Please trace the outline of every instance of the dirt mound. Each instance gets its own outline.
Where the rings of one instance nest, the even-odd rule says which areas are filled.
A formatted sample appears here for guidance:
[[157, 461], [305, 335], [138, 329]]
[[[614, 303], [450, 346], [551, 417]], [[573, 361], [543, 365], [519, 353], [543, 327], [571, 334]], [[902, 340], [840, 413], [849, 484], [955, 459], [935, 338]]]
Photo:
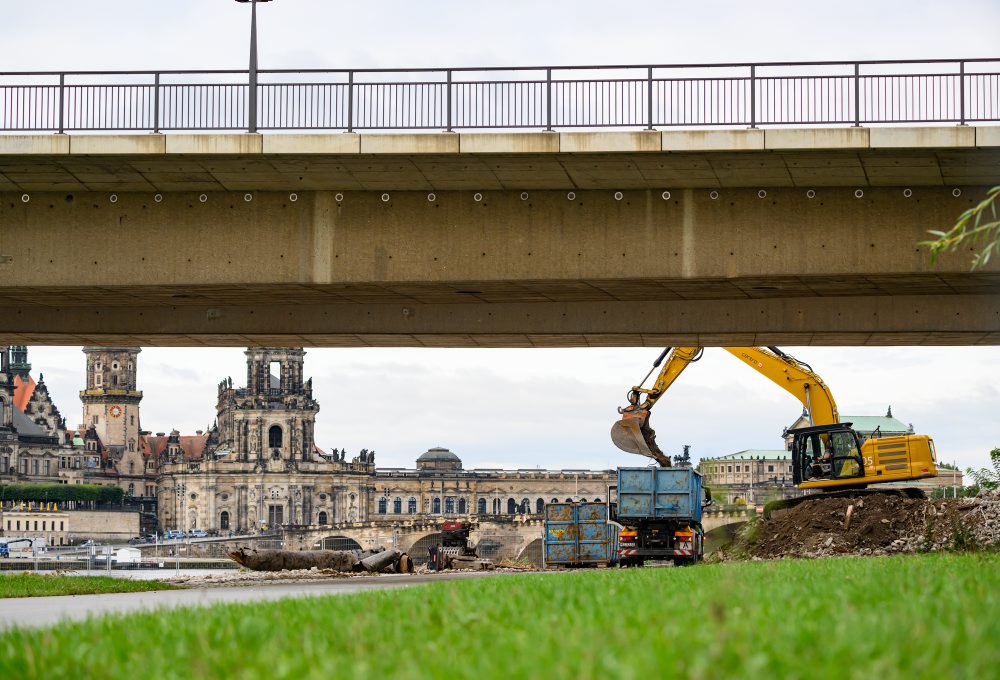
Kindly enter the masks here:
[[983, 548], [1000, 549], [1000, 491], [984, 491], [977, 498], [928, 501], [891, 495], [874, 494], [858, 498], [818, 498], [772, 514], [770, 518], [750, 525], [745, 533], [742, 547], [750, 558], [771, 559], [786, 557], [820, 557], [836, 555], [880, 555], [905, 552]]

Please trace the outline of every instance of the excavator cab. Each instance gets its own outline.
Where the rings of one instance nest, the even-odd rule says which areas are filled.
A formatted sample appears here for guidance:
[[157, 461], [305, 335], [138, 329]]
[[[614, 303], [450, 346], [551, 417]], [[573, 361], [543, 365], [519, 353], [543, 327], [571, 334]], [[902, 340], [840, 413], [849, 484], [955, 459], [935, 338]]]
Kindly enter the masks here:
[[819, 487], [836, 487], [853, 486], [857, 484], [857, 478], [865, 477], [860, 437], [850, 426], [851, 422], [838, 424], [814, 426], [788, 430], [793, 437], [792, 445], [793, 481], [804, 488]]

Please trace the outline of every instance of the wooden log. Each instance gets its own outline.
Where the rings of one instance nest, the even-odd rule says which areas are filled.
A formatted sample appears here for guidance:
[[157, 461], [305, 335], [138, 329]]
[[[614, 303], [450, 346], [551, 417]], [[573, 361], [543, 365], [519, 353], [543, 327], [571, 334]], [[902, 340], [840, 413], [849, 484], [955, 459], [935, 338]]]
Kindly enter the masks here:
[[347, 572], [354, 570], [361, 560], [350, 551], [312, 550], [308, 551], [270, 550], [260, 550], [240, 548], [226, 554], [239, 564], [255, 571], [273, 571], [307, 569], [313, 568]]
[[402, 554], [400, 550], [385, 550], [385, 551], [366, 557], [360, 561], [360, 566], [366, 571], [373, 573], [379, 572], [386, 568], [391, 566], [397, 562]]

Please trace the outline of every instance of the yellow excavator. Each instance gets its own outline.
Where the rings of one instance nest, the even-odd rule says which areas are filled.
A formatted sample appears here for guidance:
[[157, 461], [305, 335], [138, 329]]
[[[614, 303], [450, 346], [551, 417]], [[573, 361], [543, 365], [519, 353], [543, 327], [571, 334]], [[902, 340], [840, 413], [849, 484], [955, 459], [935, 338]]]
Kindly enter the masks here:
[[[865, 441], [848, 423], [841, 422], [834, 398], [820, 377], [806, 364], [775, 347], [724, 347], [728, 352], [795, 396], [803, 405], [810, 425], [790, 430], [793, 480], [801, 489], [840, 490], [861, 489], [874, 484], [914, 480], [937, 476], [934, 443], [928, 435], [873, 436]], [[612, 426], [611, 437], [616, 446], [624, 451], [650, 457], [666, 468], [671, 465], [670, 457], [664, 454], [656, 444], [654, 430], [649, 426], [650, 410], [686, 367], [702, 358], [703, 347], [677, 347], [664, 349], [643, 381], [663, 362], [662, 368], [652, 388], [632, 387], [628, 395], [628, 406], [619, 409], [622, 418]]]

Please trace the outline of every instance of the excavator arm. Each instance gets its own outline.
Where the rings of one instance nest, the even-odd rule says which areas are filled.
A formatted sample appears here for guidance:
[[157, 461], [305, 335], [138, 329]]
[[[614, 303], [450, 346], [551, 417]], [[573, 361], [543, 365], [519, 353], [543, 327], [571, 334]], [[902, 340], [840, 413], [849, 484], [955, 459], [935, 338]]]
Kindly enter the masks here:
[[[628, 395], [628, 406], [618, 409], [622, 417], [612, 426], [611, 437], [616, 446], [624, 451], [650, 457], [666, 468], [671, 465], [670, 457], [663, 453], [656, 444], [654, 430], [648, 425], [651, 409], [687, 366], [701, 358], [701, 347], [678, 347], [665, 349], [653, 365], [654, 370], [666, 358], [652, 388], [644, 389], [641, 385], [632, 387]], [[774, 347], [724, 347], [727, 351], [796, 397], [803, 404], [811, 425], [823, 425], [839, 423], [839, 416], [833, 396], [820, 377], [806, 364]]]
[[[668, 348], [660, 354], [649, 373], [638, 386], [633, 386], [628, 394], [628, 406], [619, 409], [622, 418], [612, 426], [611, 437], [616, 446], [624, 451], [652, 458], [663, 467], [671, 467], [671, 459], [659, 449], [655, 441], [655, 432], [648, 424], [651, 409], [660, 397], [673, 383], [688, 365], [700, 359], [703, 348], [695, 347]], [[656, 367], [660, 365], [667, 358], [652, 387], [645, 390], [642, 385]]]
[[723, 347], [731, 354], [796, 397], [804, 407], [810, 425], [827, 425], [840, 423], [838, 410], [832, 394], [819, 376], [806, 364], [774, 347]]

